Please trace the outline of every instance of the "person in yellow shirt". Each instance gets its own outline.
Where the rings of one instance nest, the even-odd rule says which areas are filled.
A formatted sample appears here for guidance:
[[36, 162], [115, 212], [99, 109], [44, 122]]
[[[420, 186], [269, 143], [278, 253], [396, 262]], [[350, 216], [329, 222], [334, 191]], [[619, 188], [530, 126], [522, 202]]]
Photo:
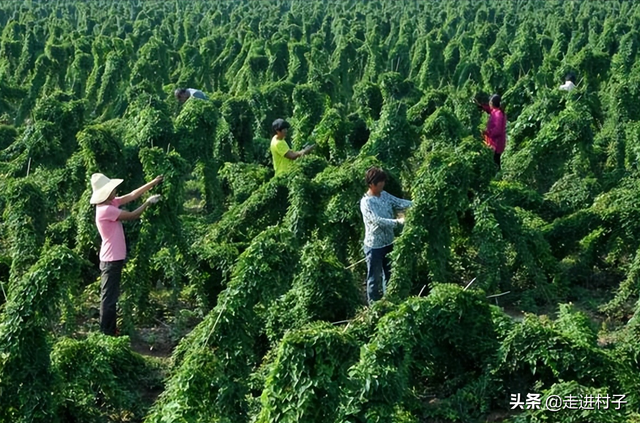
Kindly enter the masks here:
[[292, 151], [285, 139], [290, 125], [286, 120], [278, 118], [273, 122], [272, 127], [275, 133], [270, 144], [270, 148], [273, 158], [273, 164], [276, 176], [291, 168], [293, 164], [293, 161], [309, 153], [314, 147], [314, 145], [308, 146], [299, 151]]

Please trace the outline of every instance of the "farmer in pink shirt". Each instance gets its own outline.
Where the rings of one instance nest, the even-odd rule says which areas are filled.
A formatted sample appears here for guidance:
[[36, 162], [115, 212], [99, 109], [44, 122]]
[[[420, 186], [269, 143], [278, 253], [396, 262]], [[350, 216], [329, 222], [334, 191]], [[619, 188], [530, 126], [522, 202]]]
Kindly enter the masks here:
[[478, 107], [485, 111], [490, 115], [486, 129], [483, 133], [484, 140], [487, 145], [494, 150], [494, 161], [496, 164], [499, 171], [501, 168], [501, 156], [504, 151], [506, 144], [506, 125], [507, 119], [506, 115], [500, 107], [500, 96], [495, 94], [490, 97], [489, 104], [481, 104], [476, 100], [474, 100]]
[[96, 225], [100, 234], [102, 241], [99, 257], [100, 261], [101, 281], [100, 328], [102, 332], [108, 335], [116, 335], [116, 308], [122, 271], [126, 256], [126, 243], [123, 229], [122, 221], [138, 219], [144, 210], [151, 204], [157, 203], [161, 195], [154, 195], [148, 198], [142, 205], [132, 212], [121, 210], [120, 206], [135, 200], [155, 186], [162, 182], [164, 176], [158, 176], [152, 181], [121, 197], [116, 197], [116, 187], [124, 181], [120, 179], [110, 179], [101, 173], [96, 173], [91, 176], [92, 196], [89, 203], [96, 205]]

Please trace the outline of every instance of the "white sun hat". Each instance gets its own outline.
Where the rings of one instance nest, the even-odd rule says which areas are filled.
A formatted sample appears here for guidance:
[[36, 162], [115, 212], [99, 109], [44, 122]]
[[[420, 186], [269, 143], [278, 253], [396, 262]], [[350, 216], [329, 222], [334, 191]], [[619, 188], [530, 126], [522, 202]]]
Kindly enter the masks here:
[[104, 175], [100, 173], [94, 173], [91, 177], [91, 184], [93, 192], [90, 201], [91, 204], [99, 204], [107, 200], [112, 191], [119, 185], [123, 182], [123, 179], [110, 179]]

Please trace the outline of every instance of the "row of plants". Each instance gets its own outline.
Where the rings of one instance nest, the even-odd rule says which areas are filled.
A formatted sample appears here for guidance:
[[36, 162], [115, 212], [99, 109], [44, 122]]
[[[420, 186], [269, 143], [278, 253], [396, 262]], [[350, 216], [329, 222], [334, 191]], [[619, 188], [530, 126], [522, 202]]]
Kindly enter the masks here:
[[[495, 410], [509, 410], [511, 394], [572, 395], [627, 395], [621, 410], [525, 410], [503, 417], [513, 422], [638, 421], [637, 316], [639, 255], [637, 206], [639, 109], [636, 105], [639, 7], [630, 2], [357, 2], [182, 2], [95, 1], [7, 2], [0, 4], [0, 277], [0, 421], [162, 421], [270, 422], [317, 421], [356, 422], [483, 421]], [[167, 366], [132, 352], [128, 339], [83, 334], [97, 328], [95, 322], [77, 322], [91, 305], [84, 300], [97, 289], [99, 236], [95, 227], [89, 180], [94, 171], [124, 179], [123, 193], [163, 173], [162, 202], [125, 228], [130, 258], [125, 268], [120, 301], [121, 330], [135, 339], [140, 328], [168, 315], [176, 323], [184, 306], [202, 321], [179, 342]], [[362, 218], [357, 204], [365, 189], [363, 175], [372, 164], [382, 166], [389, 173], [388, 192], [414, 201], [392, 251], [393, 272], [386, 298], [372, 307], [363, 307]], [[484, 100], [493, 92], [501, 93], [508, 118], [508, 143], [500, 173], [478, 135], [485, 122], [470, 99]], [[274, 178], [269, 150], [270, 123], [279, 116], [290, 120], [292, 149], [315, 142], [315, 153], [296, 162], [294, 171]], [[521, 323], [514, 321], [485, 297], [507, 293], [499, 302], [530, 312], [551, 311], [551, 317], [528, 314]], [[176, 87], [202, 88], [211, 100], [179, 103], [172, 96]], [[556, 89], [568, 70], [579, 74], [578, 88], [567, 94]], [[572, 301], [586, 305], [593, 317], [610, 319], [599, 330]]]

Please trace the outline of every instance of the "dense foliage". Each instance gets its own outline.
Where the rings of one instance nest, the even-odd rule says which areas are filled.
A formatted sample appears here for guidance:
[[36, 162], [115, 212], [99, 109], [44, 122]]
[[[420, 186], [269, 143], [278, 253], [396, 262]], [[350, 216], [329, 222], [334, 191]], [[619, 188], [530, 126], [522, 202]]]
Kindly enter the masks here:
[[[640, 5], [624, 1], [355, 1], [151, 1], [6, 0], [0, 3], [0, 421], [293, 422], [482, 422], [494, 413], [511, 422], [640, 422], [640, 239], [640, 168], [640, 34]], [[137, 221], [124, 224], [130, 254], [123, 275], [119, 328], [135, 340], [141, 328], [168, 321], [179, 342], [165, 367], [132, 351], [128, 339], [98, 336], [96, 320], [86, 309], [97, 306], [99, 236], [95, 227], [89, 179], [94, 171], [122, 179], [124, 193], [163, 173], [162, 201]], [[363, 307], [362, 220], [359, 208], [365, 170], [376, 164], [388, 171], [387, 191], [415, 202], [395, 240], [388, 296], [371, 307]], [[626, 396], [622, 409], [551, 412], [534, 408], [509, 411], [513, 394]], [[489, 94], [500, 93], [508, 119], [508, 141], [500, 173], [479, 134], [487, 119], [470, 100], [486, 101]], [[272, 120], [285, 117], [292, 125], [288, 140], [293, 150], [315, 142], [314, 154], [298, 159], [291, 171], [274, 178], [269, 147]], [[199, 88], [210, 98], [178, 104], [172, 93], [178, 87]], [[578, 75], [577, 88], [569, 93], [557, 89], [569, 71]], [[531, 313], [514, 320], [489, 301]], [[196, 320], [186, 331], [180, 332], [186, 319]]]

